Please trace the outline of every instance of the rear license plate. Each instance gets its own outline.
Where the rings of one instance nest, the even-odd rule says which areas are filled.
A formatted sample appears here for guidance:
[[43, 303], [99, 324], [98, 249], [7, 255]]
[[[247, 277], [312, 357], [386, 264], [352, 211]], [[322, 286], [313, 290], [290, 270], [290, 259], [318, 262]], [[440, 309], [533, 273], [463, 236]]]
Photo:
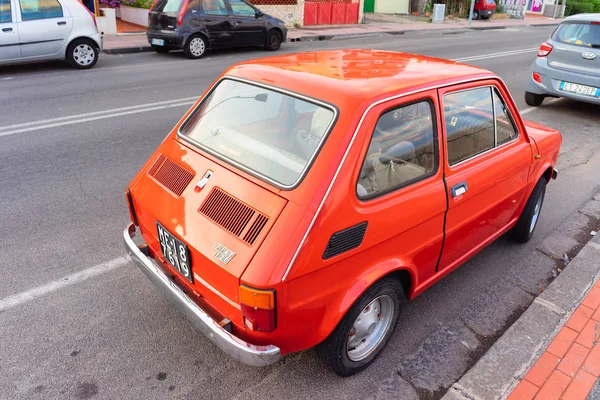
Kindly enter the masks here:
[[193, 279], [191, 269], [189, 251], [186, 244], [176, 238], [158, 222], [156, 222], [157, 230], [162, 253], [167, 262], [189, 281], [193, 283]]
[[165, 40], [161, 39], [152, 38], [151, 40], [151, 44], [153, 45], [164, 46], [164, 41]]
[[560, 90], [573, 93], [594, 97], [600, 97], [600, 88], [598, 88], [562, 81], [560, 85]]

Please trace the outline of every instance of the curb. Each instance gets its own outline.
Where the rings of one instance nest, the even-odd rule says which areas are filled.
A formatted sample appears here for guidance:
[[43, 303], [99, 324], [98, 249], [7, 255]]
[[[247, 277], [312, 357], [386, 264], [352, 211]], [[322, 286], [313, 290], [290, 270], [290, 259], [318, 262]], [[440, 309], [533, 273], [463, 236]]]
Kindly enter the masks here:
[[[442, 398], [442, 400], [470, 400], [505, 399], [522, 379], [534, 363], [564, 325], [600, 277], [600, 233], [588, 241], [568, 265], [534, 301], [515, 323], [504, 333], [473, 367], [464, 374], [458, 382], [454, 383]], [[593, 198], [600, 200], [600, 192]], [[571, 220], [573, 215], [565, 220]], [[579, 214], [580, 210], [573, 214]]]
[[[395, 36], [402, 35], [413, 32], [434, 32], [442, 34], [466, 32], [467, 31], [498, 30], [510, 28], [515, 26], [511, 26], [471, 27], [467, 27], [444, 29], [435, 30], [431, 29], [415, 30], [398, 30], [382, 32], [349, 33], [343, 34], [329, 34], [304, 36], [287, 40], [286, 43], [310, 42], [315, 41], [340, 40], [354, 38], [380, 36], [388, 35]], [[130, 47], [110, 48], [102, 50], [105, 54], [128, 54], [153, 51], [150, 46], [134, 46]], [[551, 22], [553, 23], [541, 24], [515, 25], [517, 26], [540, 27], [549, 26], [554, 26], [559, 24], [559, 22]]]

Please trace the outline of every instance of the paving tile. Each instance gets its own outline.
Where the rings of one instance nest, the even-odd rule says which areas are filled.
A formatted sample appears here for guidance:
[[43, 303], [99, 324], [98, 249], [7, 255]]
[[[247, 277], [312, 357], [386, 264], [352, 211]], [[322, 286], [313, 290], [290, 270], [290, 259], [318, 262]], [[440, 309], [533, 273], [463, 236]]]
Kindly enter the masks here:
[[559, 400], [562, 394], [571, 382], [571, 378], [559, 371], [555, 370], [542, 387], [536, 396], [534, 400]]
[[583, 364], [591, 350], [581, 345], [582, 344], [575, 343], [568, 351], [565, 357], [559, 362], [557, 369], [558, 370], [571, 377], [574, 377], [577, 372]]
[[590, 373], [596, 377], [600, 377], [600, 344], [596, 344], [588, 356], [584, 363], [583, 367], [586, 371]]
[[522, 380], [513, 391], [507, 400], [532, 400], [540, 388], [536, 386], [532, 383], [526, 380]]
[[550, 352], [560, 358], [564, 357], [567, 352], [577, 337], [579, 333], [578, 332], [564, 326], [549, 346], [546, 351]]
[[530, 382], [539, 387], [542, 387], [545, 382], [559, 363], [560, 359], [556, 356], [545, 351], [542, 355], [525, 376], [524, 379]]
[[592, 349], [597, 342], [600, 341], [600, 322], [590, 319], [580, 333], [575, 342], [580, 344], [590, 349]]
[[583, 299], [582, 305], [584, 305], [595, 310], [596, 309], [600, 306], [600, 287], [593, 287], [588, 294], [584, 300]]
[[600, 321], [600, 307], [599, 307], [592, 316], [591, 318], [597, 321]]
[[584, 327], [594, 312], [594, 310], [586, 306], [580, 305], [567, 322], [565, 326], [566, 326], [576, 331], [580, 332]]
[[561, 399], [568, 400], [585, 400], [592, 389], [597, 378], [582, 369], [578, 371], [578, 372], [564, 393]]

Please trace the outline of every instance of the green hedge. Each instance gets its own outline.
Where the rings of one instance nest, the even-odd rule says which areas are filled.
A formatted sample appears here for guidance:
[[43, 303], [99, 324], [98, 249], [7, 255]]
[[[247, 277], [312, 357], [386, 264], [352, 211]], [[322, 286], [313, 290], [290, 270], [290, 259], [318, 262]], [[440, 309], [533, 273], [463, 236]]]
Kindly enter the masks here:
[[600, 0], [581, 0], [577, 1], [566, 1], [565, 16], [568, 16], [581, 13], [596, 13], [600, 12]]

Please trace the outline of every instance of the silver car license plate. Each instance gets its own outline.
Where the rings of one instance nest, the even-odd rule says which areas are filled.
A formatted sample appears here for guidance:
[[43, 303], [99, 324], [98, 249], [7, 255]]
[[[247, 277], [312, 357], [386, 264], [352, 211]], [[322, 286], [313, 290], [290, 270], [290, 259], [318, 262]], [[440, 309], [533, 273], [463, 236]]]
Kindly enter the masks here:
[[594, 97], [600, 97], [600, 88], [597, 88], [589, 86], [562, 81], [560, 85], [560, 90], [573, 93]]
[[152, 38], [151, 40], [151, 44], [153, 45], [164, 46], [164, 41], [165, 40], [161, 39]]

